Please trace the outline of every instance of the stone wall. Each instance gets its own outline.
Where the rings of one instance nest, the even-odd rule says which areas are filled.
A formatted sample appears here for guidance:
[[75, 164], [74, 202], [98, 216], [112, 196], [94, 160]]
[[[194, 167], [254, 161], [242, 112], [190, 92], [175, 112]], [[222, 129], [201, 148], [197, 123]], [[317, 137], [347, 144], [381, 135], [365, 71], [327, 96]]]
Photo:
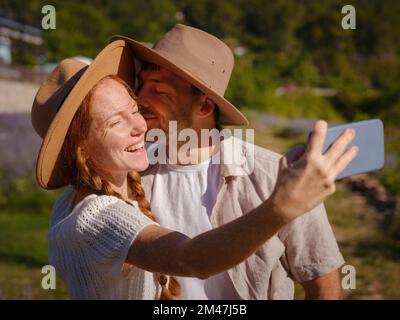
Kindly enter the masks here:
[[22, 82], [13, 80], [5, 79], [0, 79], [0, 113], [30, 113], [33, 101], [39, 86], [38, 84], [27, 82]]

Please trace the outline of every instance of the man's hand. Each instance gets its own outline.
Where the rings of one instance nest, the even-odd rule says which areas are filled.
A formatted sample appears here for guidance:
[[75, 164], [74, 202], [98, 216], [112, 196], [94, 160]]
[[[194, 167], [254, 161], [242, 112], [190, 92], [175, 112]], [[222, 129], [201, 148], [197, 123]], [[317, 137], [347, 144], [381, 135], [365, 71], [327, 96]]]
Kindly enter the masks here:
[[281, 214], [283, 219], [288, 222], [304, 213], [309, 211], [321, 203], [329, 196], [335, 192], [335, 179], [347, 166], [356, 156], [358, 149], [353, 147], [343, 153], [348, 145], [355, 137], [355, 133], [353, 129], [347, 129], [331, 146], [328, 151], [322, 154], [322, 150], [327, 130], [327, 122], [320, 120], [315, 123], [309, 143], [306, 149], [302, 148], [294, 148], [285, 156], [281, 158], [277, 180], [275, 188], [270, 198], [273, 204]]
[[340, 282], [340, 278], [338, 270], [334, 271], [320, 277], [303, 283], [301, 283], [305, 291], [305, 300], [340, 300], [343, 298], [342, 293]]

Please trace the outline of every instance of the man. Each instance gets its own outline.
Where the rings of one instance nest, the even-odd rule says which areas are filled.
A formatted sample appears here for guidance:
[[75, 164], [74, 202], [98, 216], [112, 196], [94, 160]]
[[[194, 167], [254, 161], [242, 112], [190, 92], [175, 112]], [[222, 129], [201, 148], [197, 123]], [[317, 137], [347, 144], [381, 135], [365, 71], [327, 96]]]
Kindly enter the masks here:
[[[161, 225], [180, 231], [192, 237], [200, 233], [222, 225], [252, 210], [269, 197], [273, 190], [278, 172], [280, 155], [229, 136], [220, 145], [198, 146], [190, 150], [191, 161], [188, 166], [179, 161], [179, 148], [183, 143], [178, 141], [178, 162], [174, 164], [155, 164], [142, 174], [142, 183], [154, 213]], [[219, 129], [221, 125], [248, 125], [247, 119], [230, 103], [223, 96], [229, 81], [234, 62], [232, 52], [222, 41], [203, 31], [179, 24], [174, 27], [151, 49], [133, 40], [125, 38], [130, 44], [135, 56], [143, 62], [137, 92], [140, 107], [149, 129], [161, 129], [170, 137], [170, 121], [177, 121], [177, 134], [186, 128], [191, 128], [200, 136], [201, 129]], [[293, 299], [295, 279], [303, 285], [306, 299], [341, 299], [341, 290], [338, 269], [344, 262], [329, 224], [324, 207], [320, 205], [305, 215], [293, 221], [272, 238], [247, 260], [225, 272], [206, 279], [184, 278], [176, 277], [182, 288], [181, 299]], [[223, 155], [240, 152], [241, 163], [224, 163]], [[232, 150], [231, 140], [239, 143], [239, 149]], [[167, 137], [167, 155], [173, 149]], [[216, 155], [221, 159], [221, 164], [214, 164], [213, 160]]]

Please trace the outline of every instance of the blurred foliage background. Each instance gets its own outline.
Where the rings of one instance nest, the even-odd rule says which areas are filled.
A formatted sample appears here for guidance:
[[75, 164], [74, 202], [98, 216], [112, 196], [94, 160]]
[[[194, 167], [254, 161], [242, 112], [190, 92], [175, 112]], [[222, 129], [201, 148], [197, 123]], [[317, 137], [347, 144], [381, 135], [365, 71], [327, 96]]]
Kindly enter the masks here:
[[[339, 92], [332, 100], [316, 102], [318, 106], [309, 111], [311, 101], [306, 101], [298, 107], [307, 114], [318, 117], [320, 112], [335, 118], [344, 117], [349, 120], [379, 116], [389, 123], [397, 124], [400, 102], [399, 60], [400, 42], [400, 3], [396, 1], [357, 0], [351, 2], [356, 9], [357, 30], [344, 30], [341, 26], [341, 8], [348, 2], [335, 0], [316, 1], [260, 0], [232, 0], [228, 1], [210, 0], [191, 1], [187, 0], [153, 0], [143, 1], [121, 0], [117, 2], [108, 0], [30, 1], [1, 0], [0, 5], [4, 13], [18, 20], [40, 28], [42, 18], [41, 7], [46, 4], [54, 5], [57, 12], [57, 29], [45, 31], [42, 52], [47, 61], [59, 61], [66, 57], [77, 55], [92, 57], [106, 44], [111, 35], [121, 34], [146, 42], [154, 42], [176, 23], [179, 22], [203, 29], [224, 40], [234, 48], [241, 46], [245, 48], [245, 53], [237, 59], [235, 71], [228, 95], [237, 105], [282, 113], [289, 116], [293, 112], [296, 117], [301, 112], [290, 106], [285, 109], [286, 102], [276, 107], [277, 102], [268, 91], [289, 80], [306, 87], [333, 87]], [[14, 58], [16, 63], [36, 63], [33, 58], [19, 56]]]
[[[145, 42], [153, 43], [177, 22], [200, 28], [224, 40], [235, 53], [235, 66], [226, 97], [241, 109], [250, 114], [273, 114], [288, 119], [313, 119], [322, 118], [336, 123], [375, 118], [383, 119], [385, 127], [386, 151], [390, 162], [386, 163], [384, 169], [374, 174], [394, 198], [400, 196], [400, 87], [400, 1], [356, 0], [352, 1], [328, 0], [321, 1], [295, 0], [199, 0], [195, 1], [185, 0], [92, 0], [46, 1], [34, 0], [28, 1], [0, 0], [0, 12], [2, 16], [39, 28], [43, 17], [40, 9], [48, 3], [56, 8], [56, 29], [43, 31], [43, 44], [37, 48], [22, 44], [12, 55], [13, 64], [33, 68], [40, 64], [59, 61], [64, 58], [78, 55], [92, 58], [105, 46], [112, 35], [120, 34]], [[35, 212], [49, 213], [51, 206], [58, 194], [44, 192], [36, 188], [31, 174], [17, 179], [3, 179], [0, 188], [0, 222], [15, 221], [15, 212], [23, 211], [27, 220]], [[340, 26], [343, 15], [340, 10], [346, 3], [356, 7], [356, 30], [345, 30]], [[17, 249], [0, 249], [0, 259], [5, 261], [17, 251], [20, 257], [30, 248]], [[276, 130], [259, 134], [261, 144], [267, 146]], [[276, 138], [278, 142], [275, 150], [283, 152], [290, 146], [287, 142]], [[333, 95], [319, 95], [314, 93], [319, 87], [335, 91]], [[8, 235], [7, 230], [0, 238], [7, 243]], [[28, 258], [27, 263], [35, 263], [35, 258]], [[4, 177], [8, 176], [7, 169], [2, 171]], [[286, 94], [277, 94], [279, 88]], [[399, 253], [394, 260], [400, 260]], [[2, 284], [0, 278], [0, 298]]]

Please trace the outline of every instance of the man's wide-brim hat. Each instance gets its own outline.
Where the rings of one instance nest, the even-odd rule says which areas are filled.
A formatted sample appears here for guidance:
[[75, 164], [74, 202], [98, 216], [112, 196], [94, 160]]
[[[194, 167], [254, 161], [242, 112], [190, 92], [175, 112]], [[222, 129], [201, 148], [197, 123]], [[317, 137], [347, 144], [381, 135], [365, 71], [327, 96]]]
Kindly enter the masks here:
[[134, 86], [135, 76], [134, 58], [130, 48], [122, 39], [110, 43], [99, 53], [90, 65], [74, 59], [66, 59], [61, 62], [39, 88], [33, 103], [31, 114], [32, 123], [35, 130], [43, 140], [39, 153], [36, 165], [36, 176], [38, 184], [45, 189], [52, 189], [64, 186], [68, 183], [64, 178], [62, 169], [63, 163], [60, 154], [66, 135], [75, 114], [85, 97], [98, 81], [109, 75], [117, 75], [130, 85]]
[[226, 125], [234, 125], [239, 126], [248, 125], [248, 121], [244, 115], [232, 104], [224, 98], [224, 94], [228, 85], [231, 75], [234, 63], [233, 53], [225, 43], [210, 34], [198, 29], [180, 24], [177, 24], [167, 33], [151, 48], [148, 47], [142, 43], [123, 36], [115, 36], [110, 40], [122, 39], [129, 43], [137, 59], [158, 65], [170, 71], [189, 82], [206, 94], [210, 99], [216, 103], [219, 107], [221, 115], [221, 124]]

